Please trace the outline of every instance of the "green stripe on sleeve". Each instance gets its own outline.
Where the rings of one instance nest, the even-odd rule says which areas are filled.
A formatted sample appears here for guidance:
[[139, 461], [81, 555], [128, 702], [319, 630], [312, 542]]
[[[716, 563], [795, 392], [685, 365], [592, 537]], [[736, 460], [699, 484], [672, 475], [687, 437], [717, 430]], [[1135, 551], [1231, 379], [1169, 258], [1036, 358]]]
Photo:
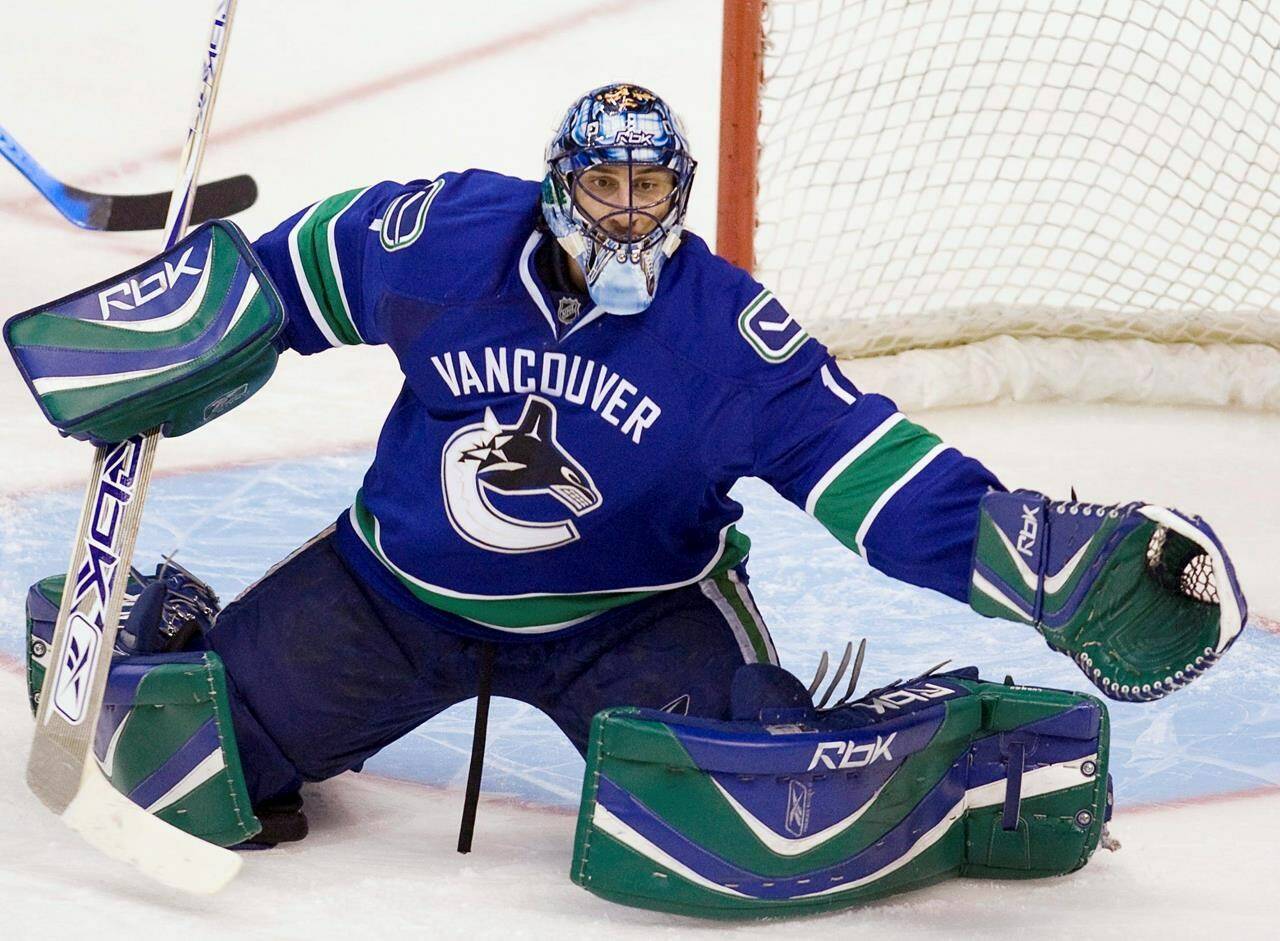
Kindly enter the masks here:
[[319, 202], [291, 235], [296, 240], [297, 261], [301, 264], [300, 287], [308, 304], [314, 299], [316, 309], [327, 326], [339, 343], [350, 345], [363, 343], [350, 309], [336, 255], [334, 236], [337, 221], [369, 188], [348, 190]]
[[857, 455], [815, 498], [811, 497], [812, 514], [844, 545], [861, 554], [866, 532], [883, 505], [882, 497], [889, 496], [926, 466], [943, 448], [939, 438], [922, 427], [906, 420], [897, 420], [870, 446]]

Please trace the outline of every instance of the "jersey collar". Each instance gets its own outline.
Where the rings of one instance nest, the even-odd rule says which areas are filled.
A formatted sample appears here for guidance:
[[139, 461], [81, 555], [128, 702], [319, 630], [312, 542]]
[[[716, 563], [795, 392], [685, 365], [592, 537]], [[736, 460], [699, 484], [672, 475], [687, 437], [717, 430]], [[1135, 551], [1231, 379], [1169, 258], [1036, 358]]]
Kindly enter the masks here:
[[541, 312], [553, 335], [562, 341], [571, 336], [581, 328], [607, 312], [595, 304], [589, 304], [570, 329], [561, 336], [557, 330], [556, 320], [551, 308], [553, 301], [551, 294], [546, 288], [537, 274], [534, 259], [537, 250], [544, 240], [551, 237], [548, 233], [535, 230], [529, 237], [522, 250], [519, 265], [520, 279], [530, 297]]

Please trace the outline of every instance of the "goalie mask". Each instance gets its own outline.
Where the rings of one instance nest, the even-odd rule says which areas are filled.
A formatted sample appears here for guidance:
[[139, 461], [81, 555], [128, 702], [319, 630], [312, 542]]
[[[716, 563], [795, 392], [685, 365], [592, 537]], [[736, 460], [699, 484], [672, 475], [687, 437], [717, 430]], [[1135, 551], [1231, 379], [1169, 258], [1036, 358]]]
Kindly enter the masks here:
[[628, 84], [614, 84], [593, 90], [576, 101], [562, 120], [546, 151], [547, 171], [542, 184], [542, 211], [553, 235], [582, 268], [591, 300], [612, 314], [629, 315], [644, 311], [653, 300], [663, 265], [679, 243], [695, 168], [679, 119], [662, 99], [644, 88]]

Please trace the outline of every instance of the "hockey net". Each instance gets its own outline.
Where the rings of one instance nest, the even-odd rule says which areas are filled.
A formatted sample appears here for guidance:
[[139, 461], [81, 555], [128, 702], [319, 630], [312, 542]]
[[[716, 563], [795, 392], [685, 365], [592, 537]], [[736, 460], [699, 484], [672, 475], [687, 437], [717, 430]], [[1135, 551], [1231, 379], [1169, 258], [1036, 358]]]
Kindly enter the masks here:
[[755, 272], [866, 388], [884, 388], [907, 408], [1012, 399], [1110, 400], [1280, 407], [1280, 21], [1266, 4], [1223, 0], [726, 0], [718, 249]]

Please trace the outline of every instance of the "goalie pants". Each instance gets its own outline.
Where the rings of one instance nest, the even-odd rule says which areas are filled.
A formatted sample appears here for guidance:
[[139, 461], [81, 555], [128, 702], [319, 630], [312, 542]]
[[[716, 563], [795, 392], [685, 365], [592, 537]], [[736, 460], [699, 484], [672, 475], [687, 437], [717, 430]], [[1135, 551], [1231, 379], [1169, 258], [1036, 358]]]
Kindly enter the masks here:
[[526, 702], [548, 714], [580, 752], [585, 752], [592, 716], [603, 708], [621, 705], [645, 706], [711, 718], [729, 718], [730, 679], [742, 663], [777, 658], [740, 571], [671, 591], [599, 615], [580, 630], [541, 637], [497, 634], [490, 641], [448, 630], [450, 614], [429, 620], [370, 589], [347, 567], [326, 533], [278, 566], [222, 611], [207, 639], [226, 666], [234, 726], [249, 792], [254, 803], [296, 791], [302, 782], [322, 780], [361, 766], [367, 758], [450, 706], [476, 696], [482, 647], [495, 644], [492, 694]]

